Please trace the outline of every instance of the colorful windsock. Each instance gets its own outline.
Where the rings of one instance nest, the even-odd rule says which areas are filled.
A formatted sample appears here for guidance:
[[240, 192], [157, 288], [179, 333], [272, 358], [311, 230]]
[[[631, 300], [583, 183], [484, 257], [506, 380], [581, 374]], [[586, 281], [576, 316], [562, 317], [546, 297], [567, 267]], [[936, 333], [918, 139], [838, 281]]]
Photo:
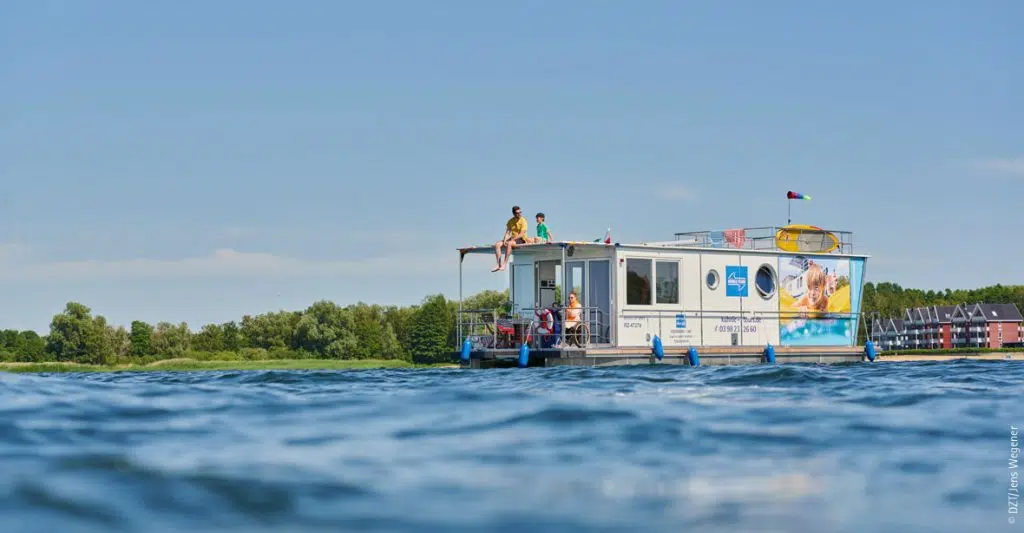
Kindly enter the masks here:
[[804, 200], [811, 200], [810, 196], [799, 193], [792, 191], [787, 191], [787, 198], [791, 200], [793, 199]]

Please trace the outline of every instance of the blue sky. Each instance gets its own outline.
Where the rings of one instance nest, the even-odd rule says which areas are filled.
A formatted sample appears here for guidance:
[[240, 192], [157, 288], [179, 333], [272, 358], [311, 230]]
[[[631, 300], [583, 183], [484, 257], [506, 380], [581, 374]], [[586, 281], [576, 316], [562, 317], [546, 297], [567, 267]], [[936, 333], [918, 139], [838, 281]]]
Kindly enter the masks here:
[[[514, 202], [530, 215], [542, 209], [557, 238], [595, 239], [610, 226], [617, 242], [668, 239], [676, 231], [786, 223], [786, 190], [805, 192], [813, 201], [794, 204], [794, 222], [853, 230], [858, 250], [872, 254], [867, 279], [936, 289], [1024, 282], [1020, 229], [1024, 223], [1024, 39], [1019, 27], [1024, 4], [1013, 1], [798, 2], [566, 1], [476, 2], [22, 1], [0, 3], [0, 295], [0, 327], [45, 329], [67, 300], [81, 301], [120, 325], [133, 319], [187, 321], [193, 328], [272, 310], [303, 308], [316, 299], [410, 305], [429, 293], [458, 294], [457, 246], [495, 242]], [[505, 287], [507, 276], [489, 273], [494, 257], [467, 260], [466, 291]]]

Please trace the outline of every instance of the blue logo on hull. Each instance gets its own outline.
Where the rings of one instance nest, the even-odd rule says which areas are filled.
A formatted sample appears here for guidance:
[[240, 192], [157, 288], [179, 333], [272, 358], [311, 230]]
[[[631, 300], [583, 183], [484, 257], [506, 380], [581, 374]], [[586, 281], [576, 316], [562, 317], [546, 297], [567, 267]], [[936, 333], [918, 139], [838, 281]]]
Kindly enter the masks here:
[[726, 280], [726, 297], [748, 297], [748, 278], [746, 266], [726, 266], [725, 270]]

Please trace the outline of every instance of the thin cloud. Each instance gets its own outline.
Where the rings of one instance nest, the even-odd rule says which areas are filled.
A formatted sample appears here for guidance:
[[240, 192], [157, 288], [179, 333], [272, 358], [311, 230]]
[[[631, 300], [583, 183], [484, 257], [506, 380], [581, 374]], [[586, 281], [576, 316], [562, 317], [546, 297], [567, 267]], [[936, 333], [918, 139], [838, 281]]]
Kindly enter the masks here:
[[353, 260], [309, 260], [265, 253], [243, 252], [230, 249], [219, 249], [210, 255], [168, 260], [140, 258], [123, 260], [83, 260], [50, 262], [8, 261], [0, 254], [0, 280], [81, 280], [85, 279], [251, 277], [365, 277], [434, 275], [454, 270], [457, 259], [456, 253], [424, 255], [412, 254], [376, 257]]
[[29, 247], [21, 244], [9, 243], [0, 243], [0, 264], [22, 261], [29, 255]]
[[1001, 158], [987, 159], [976, 161], [973, 166], [978, 169], [990, 172], [1012, 175], [1019, 177], [1024, 177], [1024, 156], [1019, 157], [999, 159]]
[[667, 200], [679, 201], [680, 200], [691, 200], [695, 198], [693, 191], [687, 187], [679, 184], [671, 184], [663, 187], [659, 192], [661, 197]]
[[407, 247], [424, 241], [424, 235], [413, 231], [396, 229], [392, 230], [376, 229], [363, 231], [334, 234], [326, 234], [301, 228], [290, 227], [229, 226], [219, 231], [224, 237], [243, 238], [274, 239], [286, 239], [292, 242], [301, 241], [328, 241], [338, 246], [357, 246], [372, 243], [382, 245]]

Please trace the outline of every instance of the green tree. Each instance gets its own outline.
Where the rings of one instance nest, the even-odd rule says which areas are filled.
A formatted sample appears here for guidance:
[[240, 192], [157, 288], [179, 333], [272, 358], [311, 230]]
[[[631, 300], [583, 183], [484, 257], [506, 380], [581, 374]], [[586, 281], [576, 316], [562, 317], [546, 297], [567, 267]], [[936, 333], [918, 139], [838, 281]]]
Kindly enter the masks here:
[[215, 352], [225, 350], [224, 333], [224, 328], [217, 324], [206, 324], [201, 328], [200, 332], [194, 335], [192, 339], [192, 348], [198, 351]]
[[[509, 301], [509, 294], [507, 289], [502, 291], [486, 290], [470, 296], [463, 299], [463, 309], [476, 310], [493, 310], [501, 308]], [[454, 302], [457, 309], [458, 302]]]
[[154, 354], [152, 342], [153, 329], [151, 325], [142, 321], [136, 320], [131, 323], [130, 340], [130, 351], [133, 356], [140, 357], [144, 357]]
[[46, 351], [58, 361], [98, 364], [105, 363], [114, 356], [105, 318], [101, 316], [92, 317], [90, 308], [78, 302], [69, 302], [62, 313], [57, 314], [52, 319], [46, 345]]
[[255, 316], [246, 315], [242, 319], [240, 330], [247, 347], [269, 349], [280, 348], [291, 348], [295, 346], [294, 335], [295, 329], [301, 317], [301, 313], [281, 311], [280, 312], [268, 313]]
[[387, 322], [383, 308], [360, 303], [348, 308], [352, 320], [351, 325], [357, 340], [357, 344], [352, 349], [349, 356], [353, 358], [366, 359], [389, 359], [401, 357], [401, 349], [395, 331]]
[[191, 333], [186, 323], [183, 322], [177, 325], [172, 324], [168, 322], [159, 322], [156, 327], [153, 336], [153, 350], [160, 356], [170, 358], [174, 358], [183, 357], [191, 348]]
[[295, 330], [295, 342], [297, 348], [317, 354], [322, 357], [336, 359], [342, 359], [355, 351], [359, 341], [353, 330], [351, 312], [338, 306], [331, 301], [322, 300], [314, 303], [303, 313], [297, 323]]
[[128, 357], [131, 353], [131, 338], [128, 330], [121, 326], [115, 328], [108, 326], [107, 331], [110, 341], [111, 348], [114, 356], [119, 358], [122, 357]]
[[24, 362], [39, 362], [45, 360], [46, 356], [45, 350], [46, 340], [34, 331], [29, 330], [19, 332], [15, 348], [16, 360]]
[[237, 352], [242, 348], [243, 341], [239, 327], [233, 320], [222, 324], [223, 341], [224, 349], [233, 352]]
[[398, 358], [410, 361], [412, 360], [411, 341], [411, 331], [412, 325], [417, 309], [414, 305], [413, 307], [390, 307], [384, 311], [384, 320], [387, 326], [393, 333], [398, 344]]
[[8, 329], [6, 330], [0, 331], [0, 351], [4, 351], [12, 354], [16, 353], [17, 349], [19, 334], [19, 330]]
[[13, 361], [26, 362], [36, 362], [45, 360], [45, 340], [32, 330], [21, 331], [9, 329], [0, 331], [0, 358]]
[[381, 348], [381, 357], [387, 359], [403, 359], [410, 360], [403, 349], [391, 324], [385, 323], [382, 333]]
[[428, 363], [448, 361], [454, 348], [449, 341], [452, 336], [451, 327], [453, 319], [450, 315], [449, 307], [443, 295], [434, 295], [426, 298], [414, 316], [411, 338], [411, 348], [414, 361]]

